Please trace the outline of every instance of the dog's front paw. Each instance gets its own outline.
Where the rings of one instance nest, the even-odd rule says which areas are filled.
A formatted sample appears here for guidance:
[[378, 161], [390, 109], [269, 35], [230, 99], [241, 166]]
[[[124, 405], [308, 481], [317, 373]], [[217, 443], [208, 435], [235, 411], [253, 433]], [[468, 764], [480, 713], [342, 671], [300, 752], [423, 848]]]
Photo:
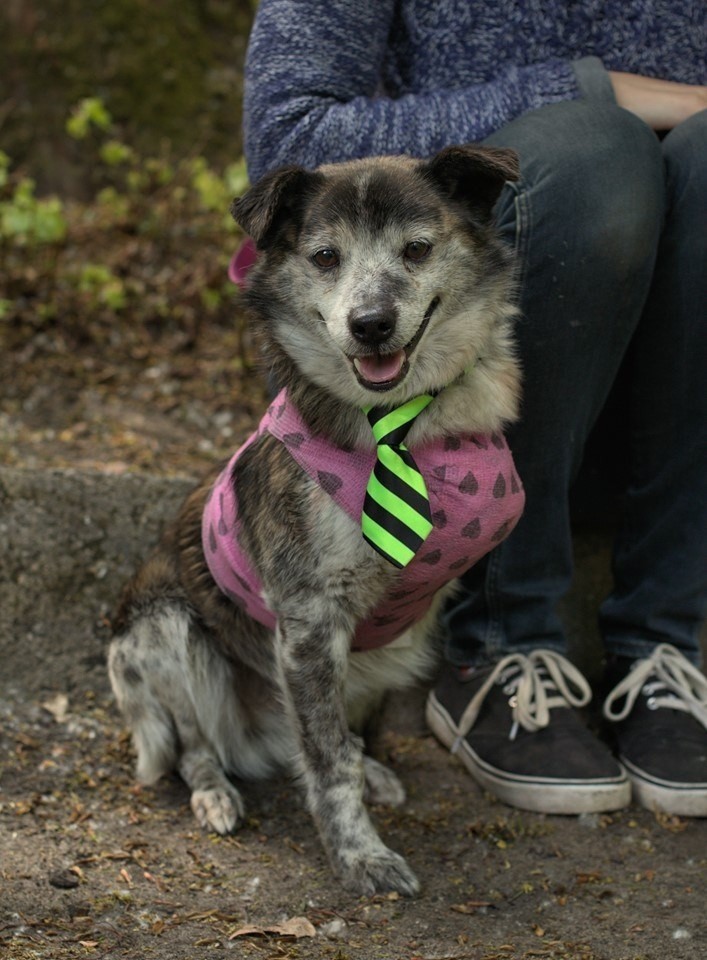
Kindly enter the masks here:
[[365, 778], [364, 801], [369, 804], [380, 804], [394, 807], [402, 805], [406, 798], [405, 790], [396, 775], [389, 769], [369, 756], [364, 756], [364, 774]]
[[191, 806], [197, 820], [202, 827], [213, 830], [222, 835], [233, 832], [245, 813], [242, 798], [234, 786], [205, 789], [196, 789], [191, 796]]
[[402, 857], [386, 847], [382, 847], [378, 853], [348, 863], [340, 872], [342, 883], [349, 890], [357, 894], [372, 895], [376, 893], [397, 892], [403, 896], [412, 897], [419, 893], [420, 885], [415, 875]]

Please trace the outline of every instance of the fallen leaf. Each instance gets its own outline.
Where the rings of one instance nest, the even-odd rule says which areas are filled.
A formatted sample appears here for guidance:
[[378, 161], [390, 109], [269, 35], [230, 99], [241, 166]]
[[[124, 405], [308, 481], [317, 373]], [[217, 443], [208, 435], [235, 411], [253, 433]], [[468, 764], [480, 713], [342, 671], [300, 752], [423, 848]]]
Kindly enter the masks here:
[[228, 939], [233, 940], [239, 937], [252, 936], [273, 936], [296, 939], [316, 936], [316, 929], [306, 917], [293, 917], [282, 923], [264, 927], [252, 926], [243, 927], [233, 932]]
[[666, 814], [659, 810], [655, 810], [655, 818], [659, 826], [664, 829], [675, 833], [684, 831], [687, 827], [689, 822], [687, 819], [682, 819], [678, 816]]
[[288, 837], [284, 841], [285, 844], [296, 853], [301, 854], [305, 853], [304, 848]]
[[160, 891], [165, 891], [167, 888], [163, 881], [159, 878], [150, 873], [149, 871], [145, 870], [143, 873], [144, 878], [155, 885]]
[[492, 908], [495, 906], [492, 902], [486, 901], [475, 901], [471, 900], [461, 904], [450, 905], [450, 909], [455, 912], [463, 914], [474, 914], [477, 910], [485, 908]]

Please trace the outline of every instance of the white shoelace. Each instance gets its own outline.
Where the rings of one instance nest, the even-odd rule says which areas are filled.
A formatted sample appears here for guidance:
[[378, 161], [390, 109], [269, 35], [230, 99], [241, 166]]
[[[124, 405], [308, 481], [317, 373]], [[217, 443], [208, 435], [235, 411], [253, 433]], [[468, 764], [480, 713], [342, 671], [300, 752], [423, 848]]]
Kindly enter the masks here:
[[[652, 709], [667, 708], [690, 713], [707, 728], [707, 678], [671, 644], [660, 644], [649, 657], [636, 662], [628, 674], [608, 695], [603, 708], [604, 715], [611, 721], [620, 721], [626, 718], [631, 711], [641, 691], [649, 698], [649, 705]], [[625, 697], [624, 706], [616, 710], [615, 703]]]
[[591, 700], [591, 691], [587, 682], [580, 672], [564, 657], [550, 650], [537, 650], [528, 655], [517, 653], [510, 654], [500, 660], [483, 684], [469, 702], [459, 722], [458, 734], [450, 752], [455, 753], [476, 722], [485, 698], [495, 683], [507, 681], [503, 691], [512, 695], [509, 701], [513, 720], [508, 739], [515, 739], [520, 726], [528, 732], [534, 732], [549, 725], [551, 709], [559, 707], [583, 707]]

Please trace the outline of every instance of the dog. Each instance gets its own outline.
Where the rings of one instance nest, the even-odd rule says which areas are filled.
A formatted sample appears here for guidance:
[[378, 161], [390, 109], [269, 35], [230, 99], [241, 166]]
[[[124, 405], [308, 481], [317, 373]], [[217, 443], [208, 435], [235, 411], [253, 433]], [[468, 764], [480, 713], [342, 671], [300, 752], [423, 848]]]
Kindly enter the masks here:
[[[328, 860], [344, 886], [359, 895], [389, 890], [413, 896], [420, 886], [407, 861], [384, 845], [372, 823], [365, 803], [401, 804], [405, 793], [394, 772], [363, 752], [361, 735], [389, 692], [428, 678], [435, 666], [440, 608], [458, 576], [511, 530], [522, 509], [523, 492], [501, 431], [518, 413], [521, 370], [514, 352], [515, 274], [513, 253], [497, 236], [491, 211], [505, 183], [518, 178], [518, 159], [512, 151], [468, 145], [448, 148], [430, 158], [386, 157], [325, 165], [313, 171], [291, 165], [268, 174], [232, 205], [233, 215], [258, 248], [244, 295], [275, 382], [282, 388], [259, 427], [224, 469], [215, 471], [190, 496], [122, 597], [108, 656], [112, 689], [133, 737], [139, 781], [149, 784], [175, 768], [191, 790], [191, 807], [201, 825], [225, 835], [244, 817], [242, 796], [228, 775], [247, 780], [286, 771], [300, 778]], [[390, 410], [424, 393], [431, 400], [412, 425], [404, 446], [415, 456], [440, 455], [426, 464], [432, 531], [408, 566], [397, 566], [362, 536], [359, 514], [364, 493], [353, 466], [371, 469], [377, 448], [366, 410]], [[355, 510], [341, 503], [340, 490], [354, 486]], [[452, 529], [451, 547], [434, 543]], [[443, 503], [450, 490], [455, 517]]]

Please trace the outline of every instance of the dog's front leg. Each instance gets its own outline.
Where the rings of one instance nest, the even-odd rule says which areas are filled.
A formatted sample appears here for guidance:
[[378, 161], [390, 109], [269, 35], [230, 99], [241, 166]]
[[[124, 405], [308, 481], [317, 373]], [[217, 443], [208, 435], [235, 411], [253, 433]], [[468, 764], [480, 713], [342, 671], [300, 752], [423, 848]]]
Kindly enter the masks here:
[[299, 735], [302, 765], [308, 804], [334, 872], [348, 889], [360, 895], [392, 890], [410, 896], [418, 892], [419, 883], [404, 859], [384, 845], [373, 826], [363, 802], [364, 770], [361, 743], [349, 731], [345, 716], [343, 690], [351, 632], [340, 616], [320, 617], [314, 622], [303, 616], [301, 605], [295, 616], [280, 618], [280, 661], [284, 692]]

